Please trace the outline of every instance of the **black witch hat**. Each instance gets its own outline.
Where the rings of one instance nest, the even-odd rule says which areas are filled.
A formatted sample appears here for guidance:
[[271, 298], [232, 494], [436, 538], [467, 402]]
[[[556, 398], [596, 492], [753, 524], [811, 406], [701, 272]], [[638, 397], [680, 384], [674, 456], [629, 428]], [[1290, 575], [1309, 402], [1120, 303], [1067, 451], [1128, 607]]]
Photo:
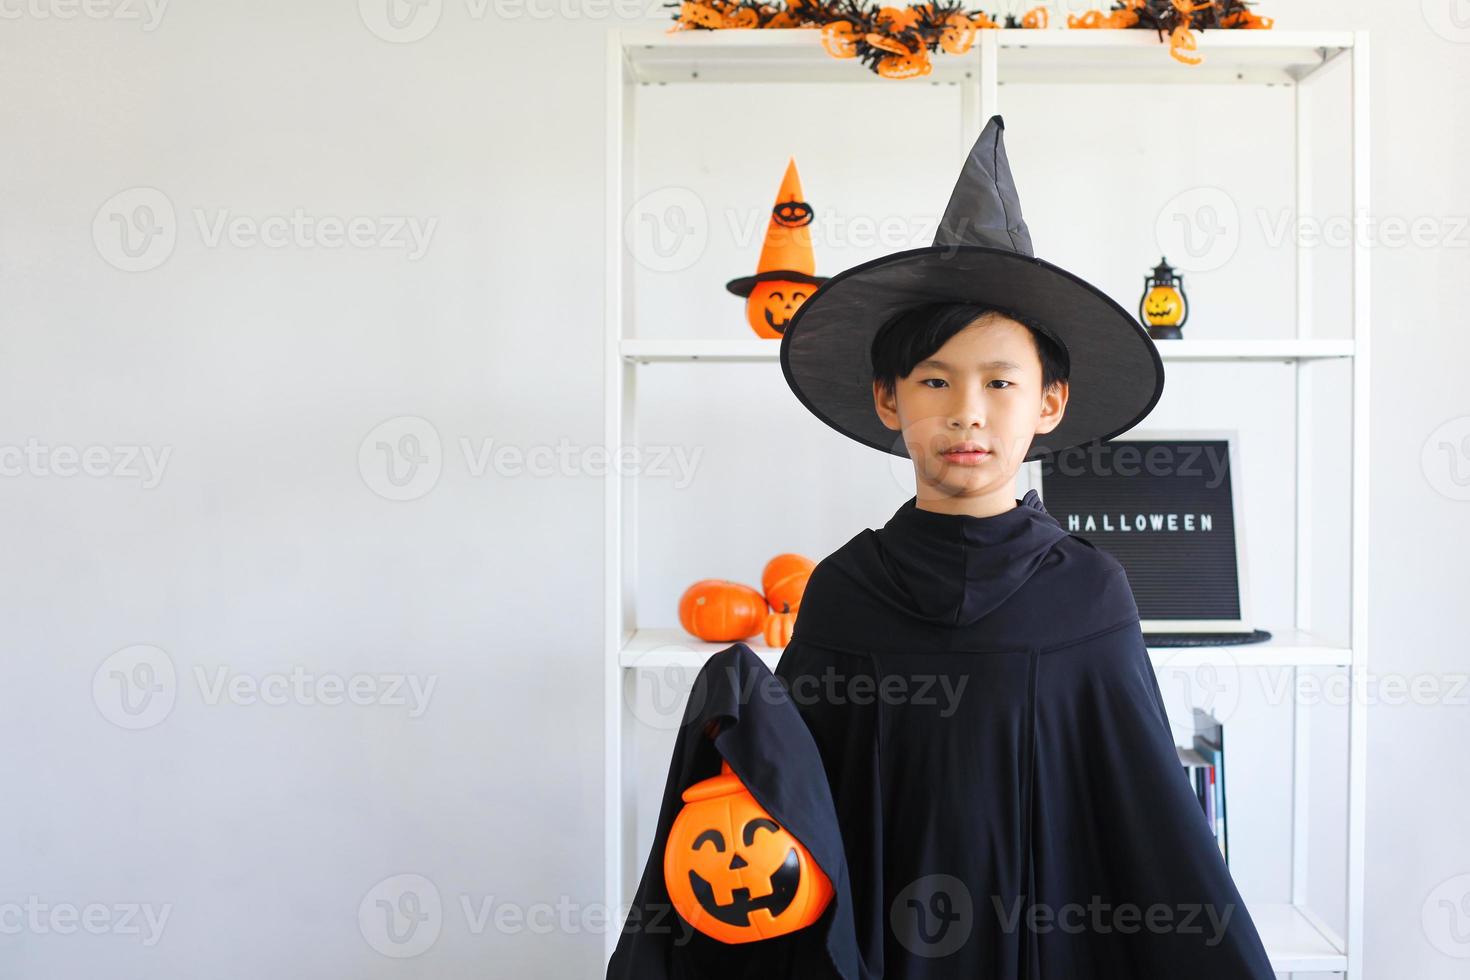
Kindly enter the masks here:
[[1094, 285], [1035, 256], [1003, 145], [1004, 120], [997, 114], [990, 119], [969, 154], [931, 246], [897, 252], [848, 269], [823, 283], [796, 313], [781, 340], [780, 358], [785, 379], [803, 405], [822, 421], [865, 445], [908, 458], [902, 434], [886, 427], [874, 409], [871, 346], [875, 334], [892, 319], [912, 307], [945, 302], [980, 304], [1026, 318], [1062, 345], [1070, 355], [1070, 392], [1063, 419], [1053, 431], [1034, 436], [1026, 461], [1096, 440], [1107, 440], [1137, 425], [1155, 406], [1164, 386], [1164, 366], [1153, 341], [1135, 317]]

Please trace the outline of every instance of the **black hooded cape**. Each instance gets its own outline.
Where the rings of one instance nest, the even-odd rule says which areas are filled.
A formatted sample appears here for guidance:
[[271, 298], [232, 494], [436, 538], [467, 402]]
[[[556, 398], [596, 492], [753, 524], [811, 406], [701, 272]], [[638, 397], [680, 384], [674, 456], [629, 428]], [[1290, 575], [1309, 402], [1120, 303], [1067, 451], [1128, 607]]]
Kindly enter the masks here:
[[[1010, 510], [985, 518], [921, 510], [911, 497], [880, 530], [864, 529], [816, 566], [803, 597], [792, 636], [774, 675], [791, 702], [772, 711], [764, 698], [744, 698], [706, 665], [714, 696], [691, 702], [674, 756], [653, 852], [607, 976], [621, 980], [766, 980], [1273, 980], [1268, 957], [1181, 766], [1124, 568], [1116, 559], [1059, 526], [1032, 489]], [[818, 923], [780, 939], [728, 946], [683, 927], [663, 937], [626, 931], [668, 901], [661, 877], [662, 851], [684, 787], [718, 771], [720, 754], [833, 878], [835, 897]], [[715, 656], [736, 663], [736, 674], [758, 674], [759, 660], [741, 643]], [[716, 717], [736, 721], [711, 743], [692, 730]]]
[[822, 754], [843, 840], [864, 980], [1273, 980], [1269, 960], [1180, 763], [1125, 571], [1117, 559], [1059, 526], [1033, 489], [1011, 510], [982, 518], [922, 510], [911, 497], [879, 531], [864, 529], [815, 568], [776, 674], [787, 686]]

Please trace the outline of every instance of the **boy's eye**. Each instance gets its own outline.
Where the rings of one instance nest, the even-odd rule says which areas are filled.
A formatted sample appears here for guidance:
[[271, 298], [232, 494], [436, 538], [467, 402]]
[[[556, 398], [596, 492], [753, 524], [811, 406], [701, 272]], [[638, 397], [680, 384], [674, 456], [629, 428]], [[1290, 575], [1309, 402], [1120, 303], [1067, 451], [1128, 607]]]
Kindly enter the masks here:
[[931, 382], [936, 382], [941, 385], [946, 383], [943, 379], [933, 378], [924, 379], [919, 383], [927, 385]]
[[997, 383], [1008, 386], [1012, 386], [1012, 382], [1002, 379], [996, 379], [991, 383], [993, 384]]

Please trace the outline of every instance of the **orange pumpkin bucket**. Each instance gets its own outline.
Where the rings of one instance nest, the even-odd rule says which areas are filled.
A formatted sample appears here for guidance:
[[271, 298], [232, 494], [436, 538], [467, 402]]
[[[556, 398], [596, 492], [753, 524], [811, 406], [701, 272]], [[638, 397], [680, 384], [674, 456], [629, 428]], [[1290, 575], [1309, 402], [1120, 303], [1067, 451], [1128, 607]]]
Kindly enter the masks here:
[[697, 931], [728, 944], [752, 942], [792, 933], [818, 920], [834, 893], [829, 880], [805, 848], [760, 805], [725, 761], [720, 774], [692, 785], [681, 794], [684, 805], [672, 825], [664, 853], [664, 881], [676, 911]]

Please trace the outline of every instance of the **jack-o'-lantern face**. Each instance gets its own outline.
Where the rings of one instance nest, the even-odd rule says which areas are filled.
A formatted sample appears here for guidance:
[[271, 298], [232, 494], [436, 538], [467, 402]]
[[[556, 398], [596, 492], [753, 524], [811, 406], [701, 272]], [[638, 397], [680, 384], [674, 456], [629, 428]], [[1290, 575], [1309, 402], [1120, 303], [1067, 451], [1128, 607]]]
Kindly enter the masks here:
[[805, 301], [816, 289], [816, 285], [770, 280], [756, 283], [747, 299], [747, 320], [754, 331], [761, 337], [776, 339], [782, 337], [790, 320]]
[[1150, 325], [1163, 326], [1179, 325], [1184, 315], [1184, 300], [1179, 291], [1173, 286], [1155, 286], [1146, 293], [1143, 305], [1143, 310], [1146, 320]]
[[722, 942], [734, 944], [761, 940], [794, 932], [817, 921], [832, 896], [831, 884], [803, 846], [765, 811], [725, 763], [719, 775], [695, 784], [682, 794], [685, 804], [672, 825], [664, 855], [665, 884], [675, 908], [692, 927]]
[[913, 78], [928, 75], [932, 70], [932, 64], [923, 48], [916, 52], [905, 51], [884, 56], [877, 62], [877, 73], [883, 77], [895, 79]]

